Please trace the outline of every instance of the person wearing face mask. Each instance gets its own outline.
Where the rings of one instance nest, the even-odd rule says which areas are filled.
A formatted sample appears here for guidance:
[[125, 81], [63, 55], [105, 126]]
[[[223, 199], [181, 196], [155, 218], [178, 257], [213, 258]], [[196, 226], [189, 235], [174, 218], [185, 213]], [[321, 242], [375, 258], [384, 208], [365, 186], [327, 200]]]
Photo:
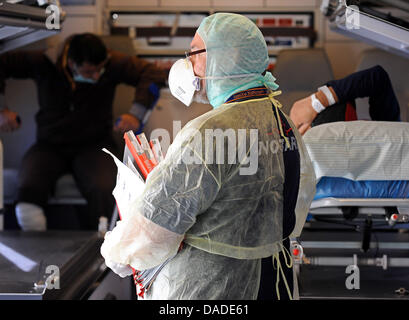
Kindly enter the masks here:
[[[194, 101], [210, 103], [214, 109], [191, 121], [179, 132], [164, 159], [148, 176], [143, 195], [132, 204], [113, 230], [106, 234], [101, 253], [110, 268], [122, 277], [132, 274], [131, 267], [140, 270], [154, 268], [170, 258], [145, 293], [146, 299], [293, 299], [292, 259], [289, 253], [289, 239], [300, 235], [311, 202], [315, 193], [315, 176], [312, 165], [301, 137], [289, 118], [280, 109], [280, 103], [276, 99], [278, 86], [270, 72], [265, 72], [268, 65], [268, 51], [263, 35], [254, 23], [242, 15], [227, 13], [217, 13], [204, 19], [197, 30], [186, 58], [176, 62], [169, 72], [169, 88], [174, 96], [188, 106]], [[268, 148], [258, 149], [268, 144]]]
[[139, 129], [143, 118], [158, 98], [151, 86], [159, 87], [165, 84], [169, 71], [160, 69], [154, 65], [136, 57], [108, 50], [100, 38], [92, 34], [86, 33], [74, 35], [68, 38], [56, 63], [52, 62], [42, 51], [18, 51], [6, 53], [0, 56], [0, 94], [2, 110], [0, 112], [0, 131], [7, 132], [16, 130], [25, 123], [19, 121], [18, 114], [8, 109], [4, 102], [5, 82], [7, 78], [32, 78], [37, 86], [39, 109], [36, 115], [36, 143], [25, 153], [19, 173], [16, 213], [17, 220], [22, 230], [46, 230], [47, 224], [44, 208], [58, 178], [68, 172], [72, 173], [80, 191], [87, 201], [88, 205], [85, 229], [97, 229], [99, 216], [110, 217], [114, 206], [114, 199], [111, 194], [116, 180], [116, 168], [101, 148], [106, 147], [114, 152], [118, 150], [113, 138], [113, 101], [116, 87], [120, 82], [136, 87], [134, 104], [128, 113], [121, 116], [121, 120], [116, 123], [114, 129], [120, 132]]

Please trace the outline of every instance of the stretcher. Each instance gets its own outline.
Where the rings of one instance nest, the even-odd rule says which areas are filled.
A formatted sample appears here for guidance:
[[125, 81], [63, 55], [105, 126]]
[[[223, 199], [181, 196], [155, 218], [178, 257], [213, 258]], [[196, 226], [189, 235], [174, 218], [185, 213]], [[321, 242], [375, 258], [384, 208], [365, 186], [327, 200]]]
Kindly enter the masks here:
[[[310, 212], [309, 221], [324, 221], [328, 223], [338, 224], [342, 223], [348, 226], [354, 227], [357, 231], [362, 232], [362, 242], [360, 247], [363, 252], [367, 252], [370, 249], [372, 232], [378, 230], [391, 231], [408, 228], [409, 220], [409, 181], [352, 181], [347, 179], [337, 178], [323, 178], [317, 185], [317, 190], [315, 198], [310, 207]], [[409, 266], [409, 263], [405, 263], [404, 266]]]
[[351, 221], [355, 219], [364, 217], [367, 224], [371, 224], [372, 220], [379, 220], [378, 226], [383, 227], [404, 227], [409, 221], [409, 181], [354, 181], [342, 178], [323, 178], [317, 185], [316, 195], [310, 207], [310, 214], [317, 217], [322, 216], [328, 216], [332, 218], [342, 218], [342, 220]]
[[[355, 143], [351, 137], [355, 131], [362, 134], [362, 125], [373, 126], [380, 125], [369, 122], [364, 123], [339, 124], [332, 133], [328, 126], [322, 130], [328, 139], [322, 146], [315, 148], [313, 143], [321, 138], [306, 137], [306, 144], [318, 176], [316, 191], [303, 232], [298, 241], [293, 241], [293, 255], [295, 259], [297, 276], [300, 288], [300, 298], [355, 298], [359, 299], [368, 298], [396, 299], [409, 298], [409, 183], [405, 169], [406, 164], [395, 162], [397, 170], [388, 169], [389, 161], [383, 161], [393, 152], [399, 153], [399, 148], [389, 149], [384, 159], [380, 152], [372, 160], [383, 173], [376, 174], [363, 151], [354, 152]], [[359, 277], [358, 289], [348, 289], [346, 283], [349, 275], [348, 267], [357, 268]], [[330, 173], [329, 167], [333, 166], [332, 172], [337, 172], [336, 163], [341, 166], [347, 163], [342, 177], [320, 176], [323, 172]], [[344, 138], [345, 144], [344, 149], [333, 146], [335, 153], [315, 155], [318, 150], [327, 150], [326, 144], [340, 144]], [[392, 148], [381, 141], [376, 147], [374, 140], [365, 149]], [[378, 180], [386, 171], [395, 178], [401, 173], [402, 179], [387, 180], [383, 179]], [[359, 175], [368, 177], [369, 171], [376, 176], [377, 180], [353, 179]], [[408, 124], [403, 124], [392, 135], [398, 136], [409, 128]], [[359, 143], [366, 139], [364, 134], [359, 136]], [[350, 158], [337, 161], [338, 157], [346, 157]], [[352, 159], [358, 160], [353, 164], [348, 163]], [[366, 173], [360, 172], [355, 168], [360, 168]], [[363, 164], [358, 162], [361, 155]], [[386, 122], [385, 130], [382, 134], [388, 131]], [[407, 144], [404, 138], [400, 143]], [[406, 158], [401, 154], [400, 161]], [[402, 146], [401, 153], [407, 149]]]
[[[318, 185], [316, 198], [311, 205], [308, 220], [299, 241], [293, 246], [296, 250], [297, 256], [295, 268], [299, 284], [300, 299], [346, 299], [409, 299], [409, 204], [408, 193], [405, 198], [367, 198], [357, 192], [354, 197], [345, 198], [339, 196], [336, 188], [332, 193], [323, 194], [323, 188]], [[350, 265], [359, 270], [357, 289], [348, 289], [346, 282], [349, 276], [347, 272]], [[333, 186], [339, 186], [338, 180]], [[396, 184], [402, 187], [404, 184]]]

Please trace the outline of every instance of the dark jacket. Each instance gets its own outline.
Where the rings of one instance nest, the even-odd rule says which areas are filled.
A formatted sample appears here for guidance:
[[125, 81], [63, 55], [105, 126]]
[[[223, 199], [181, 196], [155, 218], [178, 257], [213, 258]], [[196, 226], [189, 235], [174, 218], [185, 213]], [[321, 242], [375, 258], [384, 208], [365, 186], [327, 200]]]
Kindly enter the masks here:
[[37, 131], [37, 141], [63, 147], [83, 146], [111, 139], [113, 126], [113, 102], [116, 85], [123, 83], [136, 87], [135, 102], [150, 108], [155, 100], [155, 96], [148, 90], [153, 82], [160, 87], [164, 85], [168, 75], [167, 71], [159, 69], [153, 64], [133, 56], [129, 56], [113, 51], [109, 51], [110, 58], [100, 79], [96, 84], [77, 83], [72, 80], [72, 75], [68, 67], [66, 54], [68, 43], [55, 65], [44, 53], [37, 51], [19, 51], [6, 53], [0, 56], [0, 93], [4, 93], [5, 87], [5, 79], [10, 78], [31, 78], [36, 82], [40, 109], [36, 115]]

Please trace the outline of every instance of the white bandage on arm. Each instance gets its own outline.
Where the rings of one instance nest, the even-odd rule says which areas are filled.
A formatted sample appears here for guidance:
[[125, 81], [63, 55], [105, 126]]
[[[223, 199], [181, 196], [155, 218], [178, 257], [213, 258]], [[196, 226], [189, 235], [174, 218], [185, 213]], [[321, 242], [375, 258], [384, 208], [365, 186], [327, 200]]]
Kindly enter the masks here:
[[321, 86], [323, 87], [318, 88], [318, 91], [320, 91], [324, 93], [327, 98], [328, 102], [328, 106], [334, 105], [336, 102], [336, 101], [330, 89], [326, 86]]
[[109, 264], [116, 263], [123, 265], [129, 265], [138, 270], [145, 270], [157, 266], [176, 254], [182, 241], [184, 236], [170, 231], [154, 223], [140, 214], [136, 213], [126, 220], [119, 221], [114, 229], [105, 235], [105, 240], [101, 248], [101, 254]]
[[319, 113], [326, 109], [325, 108], [322, 104], [317, 98], [315, 94], [312, 94], [311, 97], [312, 108], [318, 113]]

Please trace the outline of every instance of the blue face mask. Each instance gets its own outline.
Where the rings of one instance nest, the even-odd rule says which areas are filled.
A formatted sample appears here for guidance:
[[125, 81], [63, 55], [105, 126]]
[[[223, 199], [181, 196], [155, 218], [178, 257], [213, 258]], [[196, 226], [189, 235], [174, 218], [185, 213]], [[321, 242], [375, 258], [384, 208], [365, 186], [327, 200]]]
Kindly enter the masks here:
[[99, 77], [97, 80], [90, 78], [86, 78], [84, 77], [80, 74], [74, 69], [74, 73], [73, 80], [76, 82], [92, 84], [96, 84], [97, 83], [99, 79], [105, 71], [105, 68], [103, 68], [100, 72]]
[[75, 82], [85, 83], [94, 84], [97, 82], [96, 80], [88, 78], [83, 77], [82, 75], [76, 74], [73, 78]]

